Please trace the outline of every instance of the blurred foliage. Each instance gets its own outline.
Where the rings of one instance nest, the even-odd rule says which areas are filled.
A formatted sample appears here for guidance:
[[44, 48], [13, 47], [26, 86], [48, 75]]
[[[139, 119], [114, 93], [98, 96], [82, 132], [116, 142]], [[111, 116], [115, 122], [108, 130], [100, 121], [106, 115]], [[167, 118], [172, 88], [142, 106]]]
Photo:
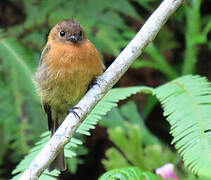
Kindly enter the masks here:
[[[161, 166], [167, 162], [171, 162], [176, 165], [177, 158], [176, 154], [172, 153], [169, 148], [166, 147], [160, 143], [158, 139], [148, 131], [144, 124], [142, 124], [143, 120], [137, 110], [137, 108], [134, 102], [131, 102], [124, 105], [118, 110], [117, 108], [112, 110], [106, 118], [101, 122], [106, 125], [109, 129], [108, 128], [109, 139], [115, 144], [116, 148], [114, 147], [107, 150], [106, 155], [107, 159], [104, 159], [102, 162], [107, 170], [124, 167], [132, 165], [140, 168], [145, 171], [152, 171], [157, 168]], [[112, 123], [113, 121], [122, 122], [112, 126], [108, 125], [108, 122]], [[128, 114], [128, 109], [130, 110], [131, 114]]]
[[[0, 39], [0, 56], [2, 59], [1, 66], [5, 68], [1, 68], [0, 85], [1, 96], [0, 97], [1, 102], [0, 107], [0, 130], [2, 134], [1, 143], [1, 150], [0, 156], [2, 161], [4, 154], [8, 151], [12, 151], [9, 158], [12, 162], [16, 162], [26, 153], [27, 153], [31, 144], [36, 138], [44, 129], [45, 125], [44, 120], [42, 124], [42, 119], [44, 119], [40, 105], [39, 98], [36, 93], [31, 78], [32, 73], [30, 69], [31, 68], [27, 61], [31, 59], [30, 56], [19, 43], [15, 42], [14, 39], [8, 39]], [[40, 121], [41, 122], [37, 121], [37, 114], [38, 116]]]
[[[106, 65], [112, 63], [105, 58], [117, 56], [139, 29], [146, 19], [154, 10], [161, 1], [149, 0], [124, 0], [118, 1], [108, 0], [104, 1], [94, 0], [62, 0], [58, 1], [44, 0], [9, 0], [0, 2], [0, 107], [0, 174], [6, 175], [6, 179], [12, 176], [9, 174], [13, 168], [11, 165], [17, 164], [29, 150], [39, 137], [46, 129], [47, 125], [46, 118], [41, 108], [40, 101], [32, 82], [32, 76], [38, 63], [41, 51], [45, 43], [49, 30], [59, 21], [64, 19], [73, 18], [79, 21], [84, 28], [88, 37], [95, 45], [105, 60]], [[168, 25], [164, 27], [158, 35], [154, 42], [149, 45], [145, 50], [142, 57], [138, 58], [132, 66], [132, 69], [140, 69], [148, 67], [152, 68], [161, 72], [164, 80], [172, 80], [181, 75], [195, 73], [197, 70], [197, 64], [198, 56], [203, 49], [211, 49], [211, 41], [208, 37], [211, 27], [211, 16], [207, 13], [202, 14], [202, 0], [189, 1], [187, 0], [183, 7], [178, 10], [170, 19]], [[117, 118], [115, 128], [108, 126], [109, 132], [120, 134], [124, 140], [128, 140], [130, 130], [134, 130], [141, 139], [137, 143], [144, 145], [142, 151], [144, 155], [149, 145], [150, 148], [158, 139], [150, 134], [144, 127], [144, 122], [139, 119], [142, 124], [136, 125], [131, 122], [126, 124], [118, 120], [119, 112], [115, 109]], [[145, 120], [157, 102], [157, 100], [150, 95], [142, 112], [144, 121]], [[72, 172], [76, 171], [78, 163], [82, 163], [82, 160], [76, 158], [69, 163]], [[158, 143], [156, 153], [162, 150], [163, 146], [168, 149], [163, 143]], [[126, 114], [130, 116], [139, 116], [134, 112], [128, 111]], [[141, 134], [137, 133], [137, 128], [142, 129]], [[124, 134], [126, 129], [129, 131], [127, 135]], [[116, 155], [123, 159], [117, 151]], [[82, 150], [81, 154], [86, 153], [86, 150]], [[112, 117], [116, 114], [112, 111]], [[125, 112], [122, 109], [120, 114]], [[180, 39], [177, 37], [183, 37], [184, 39]]]
[[139, 169], [136, 167], [128, 167], [124, 168], [121, 168], [112, 170], [107, 172], [100, 177], [99, 180], [112, 180], [117, 179], [126, 180], [130, 179], [131, 180], [136, 180], [140, 179], [140, 180], [144, 179], [151, 180], [162, 180], [162, 178], [153, 174], [153, 173], [148, 172], [144, 172]]
[[[139, 59], [142, 61], [135, 61], [132, 67], [135, 68], [151, 67], [157, 69], [165, 75], [168, 80], [172, 80], [178, 76], [187, 74], [191, 74], [195, 73], [197, 58], [198, 50], [197, 45], [202, 44], [208, 45], [210, 43], [210, 39], [207, 38], [210, 31], [211, 27], [210, 15], [204, 16], [202, 21], [200, 15], [201, 17], [200, 11], [202, 0], [197, 0], [195, 1], [191, 1], [184, 6], [184, 7], [179, 9], [177, 13], [169, 20], [174, 22], [178, 24], [174, 28], [177, 33], [182, 33], [185, 38], [185, 45], [186, 45], [184, 53], [184, 60], [182, 64], [176, 56], [176, 58], [179, 63], [175, 64], [180, 68], [175, 68], [171, 66], [167, 63], [168, 61], [163, 55], [166, 51], [175, 49], [179, 48], [179, 42], [173, 38], [175, 37], [170, 30], [164, 27], [158, 35], [158, 38], [155, 39], [155, 43], [151, 43], [151, 45], [146, 48], [144, 52], [146, 57]], [[184, 29], [184, 18], [186, 21], [186, 29]], [[154, 45], [157, 44], [157, 46]]]

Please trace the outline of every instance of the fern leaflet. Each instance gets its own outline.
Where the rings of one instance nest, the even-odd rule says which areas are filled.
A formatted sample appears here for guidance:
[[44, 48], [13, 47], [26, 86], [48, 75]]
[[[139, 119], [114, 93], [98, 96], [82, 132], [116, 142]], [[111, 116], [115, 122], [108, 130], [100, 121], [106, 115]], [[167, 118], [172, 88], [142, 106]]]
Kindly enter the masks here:
[[151, 180], [162, 180], [162, 178], [158, 176], [157, 176], [150, 172], [145, 172], [140, 170], [139, 168], [135, 167], [126, 167], [124, 168], [114, 169], [107, 172], [101, 176], [98, 180], [113, 180], [117, 179], [126, 180], [140, 180], [144, 179]]
[[174, 143], [176, 148], [184, 160], [185, 165], [191, 169], [195, 173], [201, 176], [211, 177], [211, 114], [211, 89], [210, 84], [207, 79], [199, 76], [193, 76], [189, 75], [177, 79], [155, 89], [154, 93], [157, 97], [161, 103], [164, 110], [164, 116], [167, 116], [167, 121], [171, 124], [171, 129], [170, 133], [174, 136], [172, 143]]

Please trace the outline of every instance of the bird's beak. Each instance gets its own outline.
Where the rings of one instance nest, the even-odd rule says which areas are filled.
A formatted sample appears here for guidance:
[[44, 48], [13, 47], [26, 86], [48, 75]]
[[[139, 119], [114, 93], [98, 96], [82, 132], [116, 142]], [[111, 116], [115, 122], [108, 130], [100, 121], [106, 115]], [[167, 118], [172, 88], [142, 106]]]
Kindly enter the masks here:
[[69, 41], [73, 42], [71, 43], [76, 43], [81, 40], [81, 37], [76, 35], [73, 35], [69, 37], [68, 40]]

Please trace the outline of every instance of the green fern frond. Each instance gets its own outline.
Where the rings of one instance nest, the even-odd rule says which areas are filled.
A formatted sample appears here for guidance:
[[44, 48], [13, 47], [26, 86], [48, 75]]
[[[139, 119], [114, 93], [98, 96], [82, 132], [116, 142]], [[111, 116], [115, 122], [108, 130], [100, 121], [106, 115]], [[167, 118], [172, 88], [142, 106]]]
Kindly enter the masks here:
[[175, 147], [182, 156], [184, 160], [185, 165], [191, 169], [195, 173], [201, 176], [211, 177], [211, 88], [210, 84], [207, 79], [199, 76], [193, 76], [189, 75], [177, 79], [155, 89], [154, 93], [157, 97], [161, 103], [164, 110], [164, 116], [167, 116], [167, 119], [171, 126], [171, 133], [174, 137], [172, 143], [175, 143]]
[[[144, 92], [152, 93], [152, 89], [147, 87], [131, 87], [129, 88], [119, 88], [110, 90], [104, 97], [96, 106], [89, 115], [82, 123], [78, 128], [75, 135], [65, 147], [65, 156], [68, 157], [72, 157], [76, 156], [76, 152], [73, 151], [72, 148], [82, 144], [82, 141], [77, 138], [76, 136], [77, 134], [90, 135], [90, 129], [93, 129], [97, 123], [102, 117], [104, 115], [114, 107], [117, 106], [117, 102], [126, 98], [141, 91]], [[30, 163], [36, 156], [44, 146], [45, 144], [49, 139], [50, 133], [46, 132], [41, 135], [41, 140], [35, 144], [35, 147], [31, 149], [29, 153], [18, 165], [15, 170], [13, 170], [12, 174], [20, 173], [24, 171], [29, 165]], [[48, 172], [45, 171], [42, 177], [48, 175]], [[17, 178], [17, 174], [13, 179], [13, 180]], [[49, 175], [53, 175], [50, 172]], [[54, 170], [53, 173], [55, 173]], [[59, 174], [58, 172], [57, 175]]]
[[113, 180], [117, 179], [126, 180], [140, 180], [144, 179], [151, 180], [161, 180], [162, 178], [152, 173], [148, 172], [141, 171], [139, 168], [135, 167], [126, 167], [124, 168], [114, 169], [107, 172], [101, 176], [98, 180]]
[[0, 58], [2, 59], [5, 66], [8, 67], [8, 70], [15, 71], [17, 76], [16, 78], [19, 80], [18, 82], [20, 86], [21, 87], [28, 93], [30, 93], [31, 97], [38, 101], [39, 98], [35, 92], [35, 89], [31, 77], [32, 79], [32, 73], [30, 69], [29, 70], [29, 65], [25, 62], [32, 62], [31, 58], [27, 53], [23, 47], [13, 39], [11, 38], [3, 38], [5, 39], [0, 39]]
[[32, 74], [30, 70], [26, 64], [23, 60], [24, 59], [25, 59], [24, 55], [23, 50], [19, 44], [11, 38], [6, 38], [4, 39], [0, 39], [0, 45], [1, 58], [8, 58], [9, 60], [9, 56], [12, 60], [10, 61], [16, 62], [24, 69], [28, 76], [32, 76], [30, 75]]
[[142, 91], [143, 92], [148, 92], [148, 93], [152, 92], [152, 89], [147, 87], [132, 87], [128, 88], [118, 88], [110, 90], [104, 97], [96, 106], [89, 115], [84, 121], [81, 125], [76, 131], [78, 133], [84, 134], [86, 135], [90, 135], [89, 130], [89, 129], [93, 129], [95, 124], [101, 119], [103, 115], [107, 114], [107, 112], [111, 110], [113, 107], [117, 106], [117, 102], [121, 100], [125, 99], [133, 94], [135, 94]]
[[[32, 148], [27, 156], [25, 156], [23, 160], [19, 163], [15, 169], [16, 170], [13, 170], [12, 174], [16, 174], [12, 179], [13, 180], [18, 180], [21, 175], [22, 174], [19, 172], [22, 172], [28, 167], [31, 162], [37, 155], [44, 146], [47, 141], [48, 141], [50, 136], [50, 132], [45, 132], [39, 137], [43, 138], [41, 140], [37, 142], [33, 148]], [[57, 170], [55, 170], [50, 173], [49, 173], [46, 169], [42, 175], [41, 175], [39, 179], [42, 180], [48, 179], [51, 180], [56, 180], [56, 176], [57, 176], [61, 173]], [[21, 174], [18, 174], [16, 173], [20, 173]]]
[[[1, 91], [0, 100], [1, 104], [0, 106], [1, 118], [0, 118], [2, 137], [1, 149], [2, 149], [6, 152], [8, 147], [12, 152], [8, 157], [12, 162], [17, 163], [24, 154], [28, 152], [29, 148], [29, 144], [33, 139], [33, 135], [32, 131], [35, 126], [34, 120], [36, 117], [32, 115], [31, 111], [28, 109], [32, 108], [34, 113], [38, 114], [38, 102], [35, 101], [31, 102], [33, 95], [38, 100], [37, 96], [33, 90], [33, 85], [31, 81], [31, 70], [29, 69], [28, 62], [31, 58], [28, 54], [20, 44], [15, 42], [12, 38], [0, 38], [0, 57], [2, 65], [0, 82], [0, 93]], [[31, 134], [26, 137], [26, 133]], [[29, 102], [30, 102], [30, 106], [27, 106]]]

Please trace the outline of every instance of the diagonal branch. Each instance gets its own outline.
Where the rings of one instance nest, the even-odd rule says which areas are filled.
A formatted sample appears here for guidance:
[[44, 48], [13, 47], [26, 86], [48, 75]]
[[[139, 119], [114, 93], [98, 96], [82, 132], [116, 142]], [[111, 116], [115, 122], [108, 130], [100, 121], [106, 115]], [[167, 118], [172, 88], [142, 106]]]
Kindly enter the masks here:
[[125, 73], [129, 67], [137, 57], [141, 54], [143, 50], [155, 37], [163, 25], [174, 11], [182, 4], [183, 0], [164, 0], [158, 8], [150, 17], [146, 22], [141, 29], [137, 34], [120, 54], [112, 64], [105, 72], [104, 74], [100, 76], [97, 80], [97, 84], [92, 87], [76, 106], [81, 108], [76, 110], [81, 118], [78, 119], [71, 113], [67, 116], [62, 124], [56, 132], [37, 156], [31, 163], [20, 178], [22, 180], [34, 180], [38, 178], [46, 168], [53, 160], [61, 149], [68, 143], [74, 132], [80, 124], [86, 117], [94, 107], [102, 98], [108, 91], [121, 77]]

